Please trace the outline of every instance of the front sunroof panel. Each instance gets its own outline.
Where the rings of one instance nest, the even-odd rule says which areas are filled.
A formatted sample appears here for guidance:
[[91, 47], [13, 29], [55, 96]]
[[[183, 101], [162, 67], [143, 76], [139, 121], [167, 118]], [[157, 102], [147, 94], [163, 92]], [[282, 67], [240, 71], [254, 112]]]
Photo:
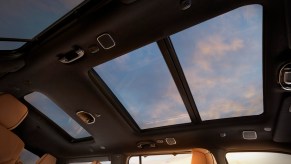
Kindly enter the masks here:
[[242, 116], [257, 115], [263, 113], [263, 97], [262, 74], [262, 6], [258, 5], [250, 5], [241, 7], [197, 25], [171, 36], [172, 41], [187, 79], [190, 88], [202, 120], [207, 120]]
[[37, 92], [32, 92], [34, 93], [29, 94], [24, 97], [25, 100], [33, 106], [50, 119], [54, 122], [64, 130], [75, 139], [79, 139], [84, 138], [92, 136], [74, 120], [58, 106], [51, 100], [46, 96], [41, 93]]
[[0, 25], [1, 23], [0, 30], [0, 37], [11, 38], [16, 38], [31, 39], [62, 17], [85, 0], [24, 0], [26, 1], [18, 0], [10, 0], [8, 1], [0, 1]]
[[191, 122], [190, 118], [181, 98], [176, 86], [168, 69], [161, 53], [156, 43], [151, 44], [141, 48], [115, 59], [95, 67], [93, 68], [97, 73], [108, 86], [116, 96], [136, 122], [141, 129], [145, 129], [171, 125], [187, 123]]
[[25, 44], [27, 42], [18, 42], [4, 41], [0, 41], [0, 50], [14, 50], [19, 48]]

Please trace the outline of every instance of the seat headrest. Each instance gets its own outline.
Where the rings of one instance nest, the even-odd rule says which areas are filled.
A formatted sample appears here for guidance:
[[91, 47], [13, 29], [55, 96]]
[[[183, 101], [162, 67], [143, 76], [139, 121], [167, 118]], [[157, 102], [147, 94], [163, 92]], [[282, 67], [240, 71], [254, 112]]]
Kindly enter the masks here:
[[1, 94], [0, 97], [0, 124], [10, 130], [11, 130], [17, 127], [24, 119], [27, 115], [28, 114], [28, 110], [26, 106], [13, 96], [9, 94]]
[[17, 136], [9, 130], [4, 127], [0, 125], [0, 163], [5, 163], [9, 164], [12, 163], [16, 163], [16, 161], [18, 161], [21, 151], [24, 149], [24, 144], [22, 140]]
[[191, 164], [217, 164], [215, 159], [212, 153], [211, 153], [207, 150], [206, 149], [196, 148], [197, 149], [192, 149], [192, 160]]
[[35, 163], [38, 164], [56, 164], [56, 160], [57, 161], [55, 157], [49, 154], [45, 154]]

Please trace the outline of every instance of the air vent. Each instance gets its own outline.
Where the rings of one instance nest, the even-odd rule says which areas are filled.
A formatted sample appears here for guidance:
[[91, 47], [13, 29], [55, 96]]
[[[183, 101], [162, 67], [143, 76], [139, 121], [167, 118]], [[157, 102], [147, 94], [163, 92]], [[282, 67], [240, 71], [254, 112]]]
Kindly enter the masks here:
[[90, 113], [84, 111], [80, 111], [75, 114], [85, 123], [88, 124], [93, 124], [95, 121], [95, 117]]

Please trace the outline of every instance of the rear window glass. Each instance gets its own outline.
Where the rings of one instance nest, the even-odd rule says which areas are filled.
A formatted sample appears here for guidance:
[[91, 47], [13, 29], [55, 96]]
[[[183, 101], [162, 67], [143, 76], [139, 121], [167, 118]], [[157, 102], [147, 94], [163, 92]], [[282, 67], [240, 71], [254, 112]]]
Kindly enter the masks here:
[[[93, 164], [93, 162], [74, 162], [72, 163], [68, 163], [71, 164]], [[100, 164], [111, 164], [111, 161], [100, 161]], [[97, 164], [98, 164], [98, 163], [97, 162]]]
[[228, 153], [226, 154], [226, 158], [229, 164], [290, 164], [291, 162], [291, 155], [287, 154], [278, 153], [270, 152], [234, 152], [232, 153]]
[[[175, 155], [160, 155], [142, 156], [141, 158], [142, 164], [184, 164], [191, 163], [192, 154], [179, 154]], [[134, 156], [129, 159], [129, 164], [140, 164], [139, 160], [139, 156]]]

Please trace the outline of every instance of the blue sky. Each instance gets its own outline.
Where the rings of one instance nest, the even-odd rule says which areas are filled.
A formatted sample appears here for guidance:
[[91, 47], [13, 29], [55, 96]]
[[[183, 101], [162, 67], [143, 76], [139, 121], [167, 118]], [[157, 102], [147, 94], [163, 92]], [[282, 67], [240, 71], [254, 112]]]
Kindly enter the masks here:
[[204, 120], [261, 114], [263, 112], [262, 69], [262, 7], [259, 5], [250, 5], [239, 8], [195, 26], [172, 36], [171, 38], [182, 66], [202, 119]]
[[[172, 41], [177, 53], [182, 66], [195, 101], [202, 119], [205, 120], [262, 114], [263, 110], [262, 81], [262, 7], [259, 5], [249, 5], [234, 10], [197, 25], [171, 36]], [[159, 50], [155, 42], [151, 44], [95, 67], [95, 70], [110, 88], [142, 129], [190, 122], [184, 105], [172, 78]]]
[[151, 44], [103, 64], [94, 68], [95, 70], [112, 90], [137, 123], [142, 129], [184, 123], [189, 123], [190, 119], [176, 86], [163, 58], [163, 57], [156, 43]]

